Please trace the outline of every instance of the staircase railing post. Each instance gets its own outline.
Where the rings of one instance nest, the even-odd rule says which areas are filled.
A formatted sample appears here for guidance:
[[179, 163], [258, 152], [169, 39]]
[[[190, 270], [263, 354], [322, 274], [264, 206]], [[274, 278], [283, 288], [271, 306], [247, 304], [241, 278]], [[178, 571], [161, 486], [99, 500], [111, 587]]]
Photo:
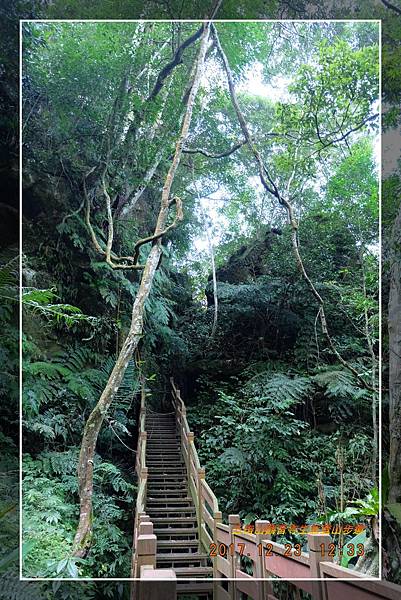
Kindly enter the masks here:
[[[231, 556], [229, 558], [231, 574], [230, 572], [230, 578], [234, 580], [236, 579], [237, 560], [236, 551], [236, 547], [235, 530], [241, 529], [241, 520], [239, 514], [232, 514], [228, 516], [230, 540], [230, 544], [232, 544], [233, 551]], [[234, 600], [237, 598], [237, 591], [235, 581], [229, 581], [229, 589], [230, 597]]]
[[157, 540], [156, 535], [152, 534], [139, 534], [137, 541], [137, 554], [138, 558], [137, 567], [137, 577], [140, 577], [141, 567], [145, 565], [149, 565], [154, 568], [156, 567], [156, 546]]
[[138, 600], [153, 600], [156, 598], [161, 598], [164, 600], [176, 600], [177, 594], [177, 581], [175, 571], [172, 569], [159, 569], [155, 570], [149, 565], [143, 565], [141, 571], [141, 579], [138, 586], [139, 590]]
[[320, 564], [322, 562], [332, 562], [333, 558], [329, 556], [329, 545], [332, 541], [330, 534], [308, 534], [307, 537], [308, 541], [310, 565], [310, 577], [314, 579], [312, 582], [312, 596], [314, 600], [325, 600], [325, 594], [323, 582], [315, 580], [321, 577]]
[[[269, 520], [255, 520], [255, 529], [256, 541], [257, 545], [261, 544], [263, 539], [270, 539], [270, 535], [266, 534], [267, 529], [270, 524]], [[271, 581], [266, 580], [264, 581], [260, 581], [260, 599], [268, 598], [270, 594], [273, 595], [273, 587]], [[265, 558], [263, 552], [261, 552], [256, 567], [256, 573], [253, 573], [255, 577], [264, 579], [265, 575]]]
[[190, 483], [191, 471], [191, 445], [194, 441], [194, 433], [191, 431], [187, 433], [187, 444], [186, 451], [187, 449], [186, 459], [186, 463], [188, 479], [188, 483]]
[[[222, 512], [220, 511], [214, 511], [213, 516], [213, 522], [214, 520], [213, 529], [213, 542], [217, 544], [217, 538], [218, 540], [217, 531], [217, 524], [222, 522]], [[217, 578], [218, 576], [217, 563], [217, 557], [213, 559], [213, 578]]]

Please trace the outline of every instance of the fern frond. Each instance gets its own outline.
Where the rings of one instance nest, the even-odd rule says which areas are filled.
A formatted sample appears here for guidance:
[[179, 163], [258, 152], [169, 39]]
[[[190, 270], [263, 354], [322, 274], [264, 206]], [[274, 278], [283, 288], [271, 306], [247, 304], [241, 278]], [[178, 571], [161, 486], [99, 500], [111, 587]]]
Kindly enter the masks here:
[[291, 377], [282, 373], [277, 373], [272, 375], [271, 371], [267, 371], [258, 374], [248, 381], [244, 388], [247, 396], [253, 396], [263, 401], [268, 401], [271, 407], [273, 407], [277, 410], [283, 410], [293, 405], [304, 401], [312, 390], [313, 386], [313, 382], [310, 378], [298, 376]]

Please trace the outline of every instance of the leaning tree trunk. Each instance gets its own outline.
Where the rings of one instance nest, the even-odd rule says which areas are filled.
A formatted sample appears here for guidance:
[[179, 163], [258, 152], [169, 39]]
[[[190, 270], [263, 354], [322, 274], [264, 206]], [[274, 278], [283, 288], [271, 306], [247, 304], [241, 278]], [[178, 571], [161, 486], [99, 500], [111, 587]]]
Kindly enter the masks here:
[[108, 381], [97, 404], [91, 413], [85, 425], [82, 440], [78, 468], [79, 493], [80, 497], [80, 513], [79, 522], [73, 545], [73, 555], [84, 557], [91, 543], [92, 531], [92, 506], [94, 457], [97, 438], [106, 414], [121, 383], [129, 361], [138, 344], [143, 332], [143, 319], [145, 303], [149, 295], [162, 251], [161, 247], [162, 239], [160, 235], [166, 228], [167, 218], [171, 204], [170, 193], [175, 174], [180, 161], [183, 146], [187, 138], [195, 99], [199, 86], [204, 64], [209, 35], [210, 23], [204, 24], [199, 51], [194, 68], [194, 76], [187, 103], [180, 134], [176, 144], [175, 152], [165, 182], [162, 192], [160, 210], [154, 234], [151, 238], [153, 245], [146, 261], [140, 284], [133, 307], [131, 324], [129, 331]]
[[389, 424], [390, 436], [389, 469], [390, 486], [389, 491], [389, 503], [401, 503], [401, 497], [401, 205], [393, 227], [391, 243], [390, 288], [388, 311], [389, 351]]

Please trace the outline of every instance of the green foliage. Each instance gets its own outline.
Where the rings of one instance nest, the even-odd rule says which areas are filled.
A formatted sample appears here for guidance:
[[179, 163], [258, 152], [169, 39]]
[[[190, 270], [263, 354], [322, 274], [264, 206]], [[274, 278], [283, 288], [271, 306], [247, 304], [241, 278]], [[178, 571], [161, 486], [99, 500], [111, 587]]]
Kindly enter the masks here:
[[77, 307], [69, 304], [57, 303], [55, 305], [54, 300], [58, 298], [54, 289], [43, 290], [28, 288], [23, 288], [21, 298], [22, 305], [30, 310], [34, 315], [53, 320], [57, 323], [65, 323], [68, 327], [76, 323], [83, 321], [92, 325], [96, 323], [97, 319], [86, 315]]
[[[129, 574], [129, 524], [133, 501], [132, 468], [139, 366], [147, 379], [155, 406], [165, 394], [171, 373], [179, 374], [198, 404], [189, 406], [189, 418], [197, 434], [201, 459], [224, 512], [239, 512], [248, 521], [259, 518], [301, 523], [341, 510], [338, 447], [344, 448], [343, 492], [347, 500], [364, 497], [372, 486], [370, 475], [371, 435], [370, 396], [339, 362], [319, 327], [317, 308], [291, 254], [291, 233], [281, 206], [273, 207], [257, 182], [257, 170], [246, 146], [223, 158], [214, 160], [200, 153], [184, 154], [174, 182], [174, 194], [184, 199], [184, 222], [162, 239], [163, 255], [146, 306], [140, 347], [105, 418], [95, 465], [94, 540], [85, 562], [72, 560], [69, 553], [77, 517], [76, 459], [83, 424], [101, 394], [130, 323], [130, 315], [139, 284], [138, 273], [111, 270], [92, 247], [83, 215], [83, 177], [87, 175], [93, 227], [102, 245], [107, 241], [107, 217], [98, 174], [104, 167], [114, 224], [113, 251], [130, 256], [136, 239], [150, 235], [156, 223], [162, 183], [170, 165], [197, 43], [188, 47], [156, 98], [149, 100], [157, 77], [180, 43], [197, 29], [197, 23], [28, 23], [24, 27], [24, 120], [27, 195], [26, 244], [27, 286], [23, 304], [27, 316], [24, 341], [25, 524], [28, 547], [24, 569], [34, 575], [122, 576]], [[377, 25], [366, 23], [299, 23], [292, 26], [269, 23], [217, 23], [219, 34], [233, 70], [240, 102], [255, 142], [279, 189], [290, 198], [300, 219], [299, 242], [307, 271], [324, 299], [332, 341], [348, 362], [370, 382], [378, 336], [377, 175], [373, 149], [378, 88]], [[207, 84], [203, 83], [194, 108], [188, 147], [221, 153], [242, 138], [214, 47], [208, 52]], [[219, 309], [216, 335], [211, 339], [213, 312], [209, 254], [204, 237], [206, 226], [213, 243], [217, 269]], [[156, 156], [160, 162], [144, 194], [124, 216], [120, 211], [141, 185]], [[193, 173], [202, 196], [202, 211], [194, 188]], [[103, 16], [112, 8], [107, 1], [97, 8]], [[73, 15], [78, 5], [67, 1], [66, 14]], [[144, 262], [150, 247], [146, 243], [139, 254]], [[61, 6], [55, 2], [48, 10], [56, 15]]]
[[[347, 497], [366, 492], [370, 484], [370, 479], [358, 479], [357, 471], [365, 469], [370, 455], [369, 439], [361, 428], [349, 421], [350, 415], [341, 405], [341, 398], [348, 398], [352, 406], [352, 415], [357, 410], [355, 404], [366, 398], [366, 392], [358, 388], [347, 371], [320, 370], [312, 375], [292, 373], [290, 366], [284, 374], [285, 365], [273, 364], [257, 364], [245, 370], [241, 378], [233, 378], [228, 387], [216, 389], [216, 384], [204, 379], [199, 382], [203, 392], [197, 395], [199, 404], [189, 407], [190, 427], [196, 431], [201, 462], [205, 465], [209, 483], [219, 498], [223, 511], [228, 514], [238, 512], [249, 521], [259, 518], [283, 522], [314, 522], [319, 514], [322, 520], [338, 518], [339, 488], [339, 472], [336, 460], [336, 448], [342, 434], [347, 437], [344, 483]], [[330, 434], [322, 433], [315, 420], [322, 400], [322, 392], [330, 406], [324, 406], [324, 413], [339, 423]], [[313, 418], [308, 416], [310, 406], [314, 407]]]
[[130, 539], [121, 526], [125, 514], [120, 505], [126, 503], [129, 507], [134, 500], [134, 486], [127, 481], [119, 468], [96, 457], [94, 478], [96, 491], [94, 505], [95, 516], [93, 522], [95, 543], [93, 549], [84, 561], [71, 557], [70, 553], [78, 515], [76, 467], [77, 463], [77, 449], [63, 452], [43, 452], [35, 460], [27, 454], [24, 459], [24, 476], [23, 491], [24, 513], [24, 540], [30, 546], [24, 561], [24, 572], [26, 576], [74, 577], [92, 574], [99, 577], [117, 576], [125, 571], [130, 560]]
[[379, 492], [377, 488], [373, 488], [365, 500], [361, 499], [351, 502], [356, 506], [350, 509], [347, 514], [352, 515], [359, 517], [369, 517], [378, 516], [380, 509], [380, 505]]

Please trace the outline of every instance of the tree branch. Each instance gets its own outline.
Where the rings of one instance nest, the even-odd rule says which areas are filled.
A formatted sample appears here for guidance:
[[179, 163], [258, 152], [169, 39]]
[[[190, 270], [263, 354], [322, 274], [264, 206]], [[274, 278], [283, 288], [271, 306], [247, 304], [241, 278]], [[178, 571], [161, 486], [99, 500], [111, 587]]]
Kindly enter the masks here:
[[198, 153], [203, 155], [209, 158], [213, 158], [217, 159], [229, 156], [248, 142], [245, 140], [241, 140], [232, 147], [227, 150], [220, 153], [214, 154], [206, 150], [197, 148], [184, 148], [183, 153], [193, 154]]
[[393, 4], [387, 0], [381, 0], [382, 4], [395, 12], [399, 15], [401, 15], [401, 8], [398, 7]]
[[[119, 257], [112, 252], [110, 242], [113, 238], [112, 233], [113, 229], [110, 236], [110, 218], [108, 208], [108, 217], [109, 227], [108, 240], [106, 250], [102, 248], [91, 223], [90, 216], [90, 210], [91, 206], [89, 197], [86, 186], [86, 178], [96, 168], [94, 168], [85, 176], [83, 185], [84, 189], [84, 194], [86, 206], [85, 215], [85, 221], [91, 236], [92, 242], [95, 249], [101, 255], [106, 257], [106, 262], [114, 269], [119, 269], [142, 270], [144, 265], [137, 264], [133, 257], [125, 256]], [[119, 260], [132, 261], [132, 264], [122, 263], [116, 263], [112, 261], [121, 261]], [[110, 198], [106, 190], [106, 202], [108, 197], [110, 202]]]
[[[379, 112], [374, 114], [367, 117], [360, 123], [349, 130], [345, 133], [335, 139], [324, 142], [320, 136], [319, 130], [317, 129], [318, 138], [322, 145], [322, 147], [315, 151], [309, 156], [311, 156], [332, 145], [340, 142], [344, 140], [347, 141], [347, 138], [353, 133], [359, 130], [367, 123], [375, 119], [379, 116]], [[333, 133], [339, 133], [336, 131], [326, 135], [333, 135]], [[317, 119], [316, 124], [317, 126]]]
[[182, 43], [177, 49], [172, 60], [165, 66], [159, 74], [157, 78], [156, 82], [152, 90], [147, 99], [147, 101], [153, 101], [162, 88], [165, 80], [173, 70], [177, 66], [182, 63], [182, 55], [185, 49], [197, 40], [201, 35], [203, 31], [203, 24], [199, 29]]
[[178, 225], [179, 222], [183, 220], [183, 210], [182, 201], [179, 197], [175, 197], [170, 201], [169, 205], [176, 204], [176, 215], [173, 223], [166, 227], [164, 230], [147, 237], [139, 240], [135, 243], [134, 250], [134, 259], [135, 263], [138, 260], [139, 256], [140, 247], [145, 244], [156, 241]]

